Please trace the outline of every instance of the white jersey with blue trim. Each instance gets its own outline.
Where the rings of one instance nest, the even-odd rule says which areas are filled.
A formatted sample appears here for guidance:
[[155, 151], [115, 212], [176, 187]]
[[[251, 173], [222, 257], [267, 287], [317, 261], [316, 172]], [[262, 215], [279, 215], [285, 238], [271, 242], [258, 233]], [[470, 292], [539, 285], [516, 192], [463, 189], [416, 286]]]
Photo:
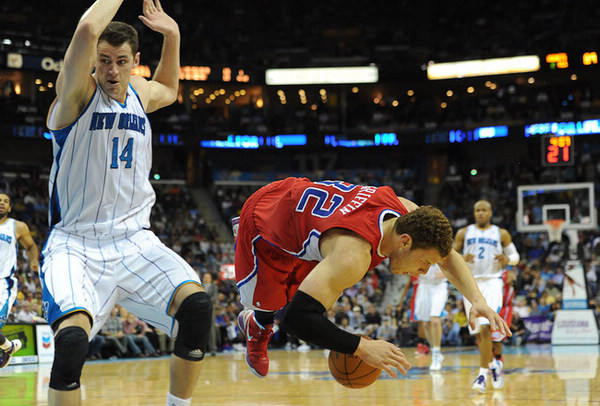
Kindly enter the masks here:
[[16, 220], [9, 218], [4, 223], [0, 225], [0, 279], [8, 278], [12, 275], [15, 269], [17, 261], [17, 240], [15, 230]]
[[418, 279], [419, 283], [434, 284], [438, 284], [447, 281], [447, 280], [441, 269], [437, 264], [433, 264], [429, 269], [426, 274], [419, 275]]
[[473, 224], [467, 227], [464, 239], [463, 250], [463, 254], [473, 254], [473, 262], [467, 262], [475, 278], [493, 278], [501, 276], [503, 270], [499, 262], [495, 260], [496, 256], [503, 253], [503, 249], [501, 241], [500, 229], [497, 225], [492, 225], [486, 229], [482, 229]]
[[51, 170], [49, 183], [50, 203], [49, 224], [66, 232], [84, 236], [97, 237], [130, 233], [150, 226], [149, 216], [156, 197], [149, 180], [152, 157], [152, 139], [150, 124], [140, 99], [130, 84], [123, 104], [111, 98], [98, 86], [82, 113], [73, 123], [62, 129], [55, 129], [56, 102], [52, 105], [48, 117], [48, 127], [52, 130], [54, 160]]

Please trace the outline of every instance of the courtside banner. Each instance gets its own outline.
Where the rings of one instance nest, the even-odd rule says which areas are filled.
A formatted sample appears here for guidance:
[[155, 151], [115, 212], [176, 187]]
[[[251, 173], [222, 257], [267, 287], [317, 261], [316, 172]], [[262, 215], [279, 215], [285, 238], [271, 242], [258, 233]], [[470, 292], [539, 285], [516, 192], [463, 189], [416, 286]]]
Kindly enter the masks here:
[[586, 344], [595, 345], [599, 343], [598, 327], [592, 309], [585, 310], [561, 310], [557, 311], [552, 332], [552, 345], [561, 344]]
[[535, 343], [550, 342], [551, 340], [551, 336], [553, 328], [553, 322], [546, 317], [536, 316], [529, 317], [523, 318], [524, 323], [526, 327], [531, 333], [528, 339], [528, 342], [537, 342]]
[[53, 332], [51, 328], [48, 324], [39, 324], [35, 326], [36, 330], [37, 353], [38, 357], [39, 363], [49, 363], [53, 362], [54, 354], [54, 349]]
[[37, 363], [38, 359], [36, 351], [36, 345], [34, 328], [34, 324], [8, 324], [3, 327], [2, 331], [6, 338], [10, 340], [19, 339], [22, 344], [22, 348], [17, 352], [13, 356], [10, 362], [10, 365]]

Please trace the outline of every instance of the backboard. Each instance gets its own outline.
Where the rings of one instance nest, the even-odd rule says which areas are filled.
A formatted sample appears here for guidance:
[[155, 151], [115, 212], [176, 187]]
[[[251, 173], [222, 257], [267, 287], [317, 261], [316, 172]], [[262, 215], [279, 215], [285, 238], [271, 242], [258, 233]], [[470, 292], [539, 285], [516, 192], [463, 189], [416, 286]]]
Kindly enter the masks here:
[[517, 199], [518, 205], [516, 223], [518, 232], [546, 232], [547, 230], [544, 224], [546, 220], [560, 219], [565, 220], [564, 230], [586, 230], [597, 229], [597, 216], [595, 208], [594, 183], [590, 182], [583, 183], [544, 184], [536, 185], [520, 185], [517, 190]]

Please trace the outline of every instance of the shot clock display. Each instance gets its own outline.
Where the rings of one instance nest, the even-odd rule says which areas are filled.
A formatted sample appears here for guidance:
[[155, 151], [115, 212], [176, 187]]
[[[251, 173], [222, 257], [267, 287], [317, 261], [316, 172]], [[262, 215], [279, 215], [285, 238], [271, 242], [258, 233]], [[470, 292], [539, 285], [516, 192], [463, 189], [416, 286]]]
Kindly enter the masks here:
[[574, 165], [574, 151], [573, 136], [567, 135], [561, 135], [559, 136], [551, 134], [542, 136], [541, 160], [542, 166], [557, 166]]

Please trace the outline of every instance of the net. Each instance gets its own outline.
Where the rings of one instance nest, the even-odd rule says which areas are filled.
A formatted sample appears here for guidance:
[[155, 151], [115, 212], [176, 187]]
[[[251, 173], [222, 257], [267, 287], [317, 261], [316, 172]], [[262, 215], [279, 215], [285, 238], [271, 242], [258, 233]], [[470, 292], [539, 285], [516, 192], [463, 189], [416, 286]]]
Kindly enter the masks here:
[[565, 224], [565, 220], [561, 219], [552, 219], [550, 220], [546, 220], [544, 223], [549, 235], [549, 242], [560, 242], [562, 238], [562, 231]]

